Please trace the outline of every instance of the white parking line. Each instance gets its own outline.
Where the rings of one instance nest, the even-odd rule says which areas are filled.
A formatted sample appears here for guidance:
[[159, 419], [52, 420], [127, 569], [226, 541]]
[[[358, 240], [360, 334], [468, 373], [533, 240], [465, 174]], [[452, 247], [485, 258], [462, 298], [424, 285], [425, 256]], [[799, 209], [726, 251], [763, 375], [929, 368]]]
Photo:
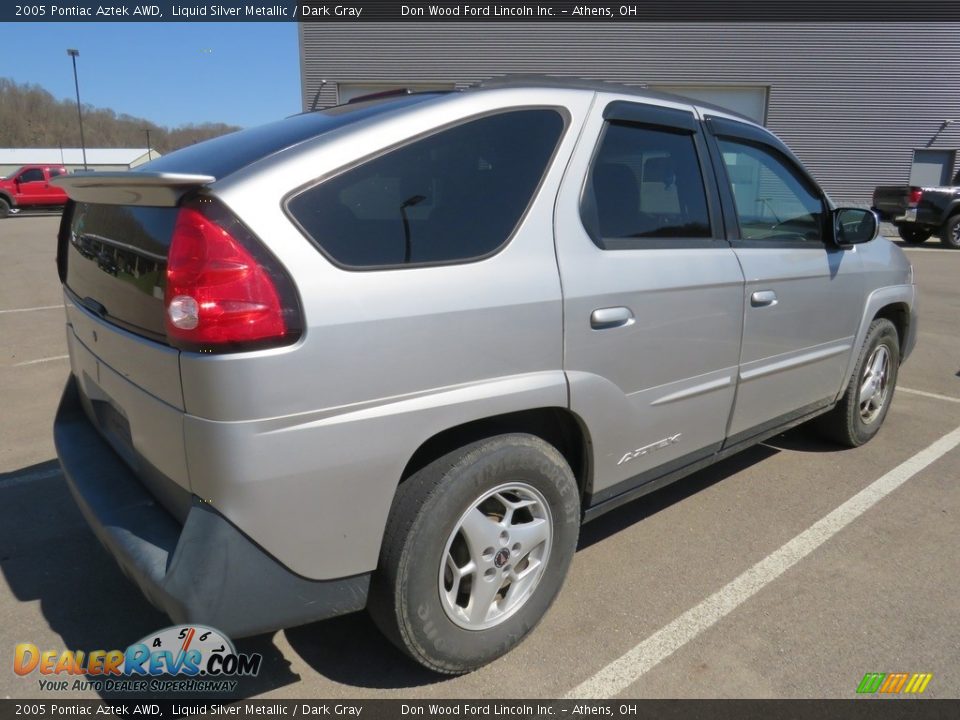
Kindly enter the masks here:
[[46, 310], [63, 309], [64, 305], [60, 304], [61, 305], [45, 306], [41, 306], [26, 308], [21, 308], [0, 310], [0, 314], [20, 313]]
[[611, 698], [638, 680], [651, 669], [712, 626], [831, 538], [874, 505], [942, 456], [960, 445], [960, 426], [885, 474], [814, 524], [746, 571], [724, 587], [653, 634], [568, 693], [568, 699], [596, 699]]
[[66, 359], [69, 358], [69, 355], [63, 355], [59, 356], [55, 356], [27, 361], [22, 362], [14, 364], [14, 367], [20, 367]]
[[920, 396], [956, 403], [960, 403], [960, 398], [919, 390], [898, 386], [896, 389], [897, 392], [903, 392]]

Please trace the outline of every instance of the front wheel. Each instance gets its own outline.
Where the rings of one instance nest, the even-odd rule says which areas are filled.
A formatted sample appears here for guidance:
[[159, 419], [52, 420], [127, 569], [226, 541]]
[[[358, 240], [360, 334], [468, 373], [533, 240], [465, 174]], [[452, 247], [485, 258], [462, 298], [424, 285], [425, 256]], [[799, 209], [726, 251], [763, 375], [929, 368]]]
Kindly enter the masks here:
[[388, 522], [378, 569], [371, 584], [369, 610], [376, 624], [393, 643], [422, 665], [440, 673], [459, 674], [479, 668], [511, 650], [536, 626], [558, 594], [577, 544], [580, 519], [579, 491], [574, 476], [562, 455], [548, 443], [531, 435], [513, 434], [484, 439], [448, 454], [411, 476], [399, 487]]
[[924, 243], [930, 236], [930, 231], [921, 228], [904, 225], [897, 226], [899, 236], [904, 242], [911, 245], [918, 245]]
[[890, 407], [897, 379], [900, 360], [898, 332], [890, 321], [882, 318], [874, 320], [870, 327], [853, 374], [842, 399], [832, 411], [818, 419], [818, 426], [822, 433], [832, 440], [849, 447], [857, 447], [869, 441], [879, 430]]
[[5, 198], [0, 198], [0, 219], [8, 217], [10, 210], [10, 206], [8, 202]]
[[941, 243], [946, 247], [952, 249], [960, 249], [960, 213], [948, 219], [943, 226], [941, 233]]

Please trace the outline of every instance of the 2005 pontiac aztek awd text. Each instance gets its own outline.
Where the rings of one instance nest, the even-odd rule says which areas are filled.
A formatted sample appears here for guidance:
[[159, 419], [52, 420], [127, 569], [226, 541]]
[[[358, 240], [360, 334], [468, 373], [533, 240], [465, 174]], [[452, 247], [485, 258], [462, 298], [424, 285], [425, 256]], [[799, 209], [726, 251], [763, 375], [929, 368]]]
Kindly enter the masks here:
[[368, 608], [382, 631], [416, 660], [442, 673], [468, 672], [508, 651], [532, 629], [557, 595], [573, 555], [581, 522], [811, 418], [841, 444], [860, 445], [876, 434], [890, 406], [899, 366], [917, 337], [912, 269], [899, 248], [879, 237], [872, 211], [835, 207], [784, 144], [763, 128], [719, 109], [612, 86], [509, 81], [458, 92], [382, 96], [297, 116], [185, 148], [130, 172], [74, 174], [54, 181], [70, 194], [59, 237], [58, 267], [64, 290], [71, 373], [54, 426], [58, 453], [73, 494], [98, 537], [150, 600], [178, 622], [204, 622], [237, 637]]

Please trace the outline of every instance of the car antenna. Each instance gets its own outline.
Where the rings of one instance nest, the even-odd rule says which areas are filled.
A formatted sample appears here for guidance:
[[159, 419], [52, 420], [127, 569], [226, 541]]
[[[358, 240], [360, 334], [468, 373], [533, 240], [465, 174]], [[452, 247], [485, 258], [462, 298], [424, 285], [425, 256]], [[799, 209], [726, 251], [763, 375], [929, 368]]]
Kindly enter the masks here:
[[314, 97], [310, 108], [310, 112], [316, 111], [316, 107], [320, 97], [321, 92], [327, 83], [327, 79], [322, 79], [320, 86], [317, 91]]

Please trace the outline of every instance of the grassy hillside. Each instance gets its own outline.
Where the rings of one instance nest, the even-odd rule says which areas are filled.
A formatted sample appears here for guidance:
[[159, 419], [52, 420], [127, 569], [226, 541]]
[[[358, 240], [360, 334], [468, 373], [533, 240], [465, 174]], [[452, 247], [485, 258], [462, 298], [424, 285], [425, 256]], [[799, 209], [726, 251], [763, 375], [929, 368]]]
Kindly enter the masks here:
[[[0, 77], [0, 147], [80, 147], [80, 139], [75, 100], [58, 100], [38, 85], [22, 84]], [[145, 119], [116, 113], [112, 110], [83, 105], [84, 134], [87, 147], [146, 147], [145, 127], [149, 129], [152, 148], [164, 153], [240, 129], [223, 123], [190, 124], [174, 128], [161, 127]]]

